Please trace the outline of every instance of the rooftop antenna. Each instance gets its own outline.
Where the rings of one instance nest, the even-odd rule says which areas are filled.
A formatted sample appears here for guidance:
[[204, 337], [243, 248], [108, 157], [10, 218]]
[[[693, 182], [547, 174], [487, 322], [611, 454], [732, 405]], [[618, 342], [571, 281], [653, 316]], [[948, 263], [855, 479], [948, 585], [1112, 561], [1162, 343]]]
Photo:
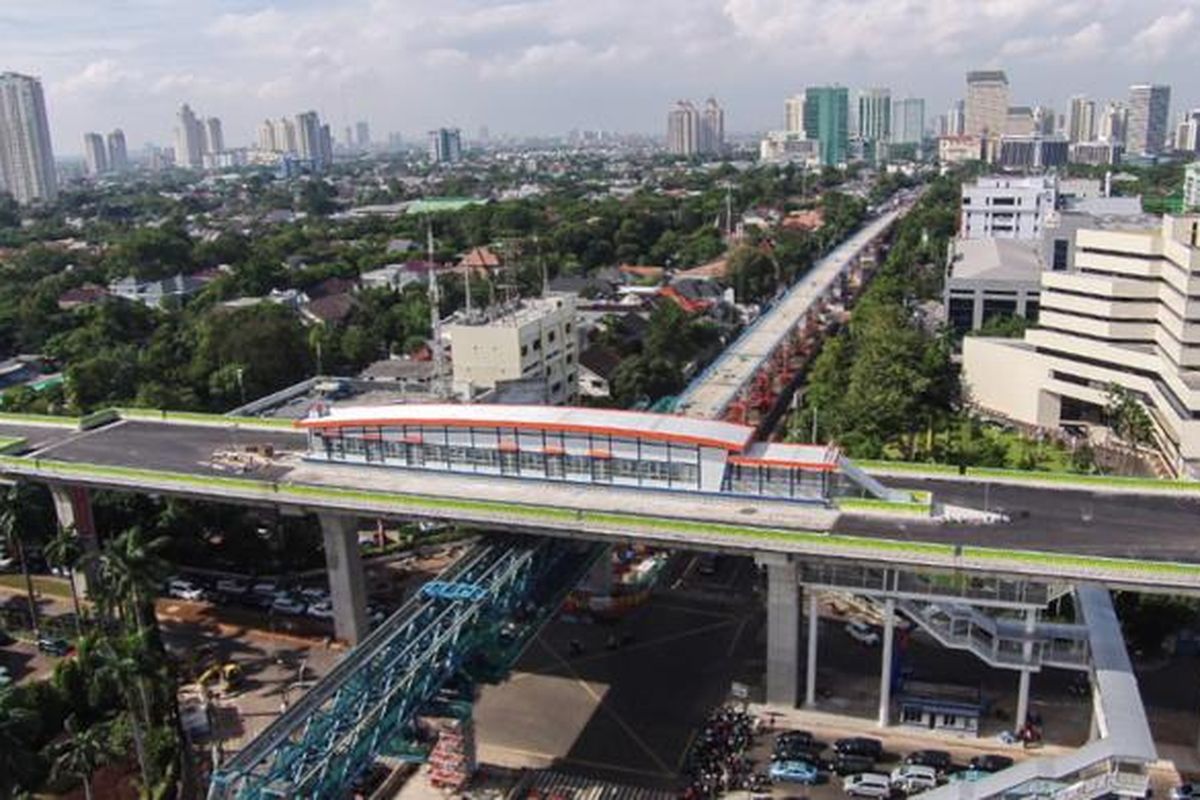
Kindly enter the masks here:
[[443, 372], [443, 355], [441, 339], [440, 292], [434, 262], [434, 243], [431, 218], [426, 216], [427, 231], [428, 275], [428, 295], [430, 307], [431, 330], [433, 346], [432, 355], [434, 367], [433, 376], [433, 385], [436, 393], [441, 393]]

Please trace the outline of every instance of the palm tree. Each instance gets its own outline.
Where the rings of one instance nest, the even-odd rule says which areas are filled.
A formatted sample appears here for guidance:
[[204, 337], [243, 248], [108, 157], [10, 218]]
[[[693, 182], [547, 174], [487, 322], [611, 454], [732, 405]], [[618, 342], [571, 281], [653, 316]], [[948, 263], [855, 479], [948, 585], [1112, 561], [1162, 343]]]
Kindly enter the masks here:
[[169, 572], [169, 567], [159, 554], [168, 542], [162, 537], [147, 541], [140, 527], [134, 526], [108, 541], [99, 555], [99, 572], [105, 588], [105, 602], [119, 604], [124, 618], [133, 625], [140, 635], [151, 629], [156, 630], [157, 623], [153, 610], [153, 600], [157, 590]]
[[35, 760], [35, 754], [29, 750], [31, 727], [36, 724], [36, 716], [32, 711], [17, 704], [17, 693], [11, 689], [0, 690], [0, 797], [9, 797], [20, 784], [22, 779], [31, 777], [30, 768]]
[[[153, 785], [145, 747], [145, 731], [150, 723], [150, 713], [149, 700], [144, 682], [144, 665], [134, 650], [136, 643], [131, 644], [129, 639], [115, 640], [111, 637], [95, 639], [95, 666], [92, 674], [93, 684], [90, 690], [93, 698], [101, 696], [108, 690], [115, 690], [124, 696], [137, 759], [142, 776], [144, 786], [149, 787]], [[90, 652], [93, 643], [90, 639], [86, 645]]]
[[83, 551], [73, 524], [65, 526], [59, 526], [55, 535], [46, 545], [44, 551], [47, 558], [53, 565], [66, 569], [69, 581], [74, 610], [76, 631], [77, 635], [82, 635], [81, 622], [81, 609], [75, 579], [75, 570], [82, 561]]
[[86, 800], [93, 800], [91, 779], [94, 772], [111, 754], [107, 739], [107, 732], [103, 726], [82, 727], [74, 715], [69, 715], [63, 723], [67, 738], [58, 746], [53, 767], [54, 774], [73, 776], [82, 782]]
[[25, 556], [22, 534], [22, 522], [20, 511], [24, 499], [22, 496], [25, 490], [23, 484], [13, 483], [4, 494], [0, 504], [0, 535], [17, 554], [23, 576], [25, 580], [28, 604], [32, 627], [36, 638], [40, 638], [40, 624], [34, 587]]

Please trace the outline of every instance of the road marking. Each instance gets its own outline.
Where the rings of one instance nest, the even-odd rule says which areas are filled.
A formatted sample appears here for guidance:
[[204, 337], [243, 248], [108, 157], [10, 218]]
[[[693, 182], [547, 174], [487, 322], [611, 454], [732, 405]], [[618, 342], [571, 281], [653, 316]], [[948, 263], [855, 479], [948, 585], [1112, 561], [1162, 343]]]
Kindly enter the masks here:
[[49, 451], [58, 447], [67, 445], [81, 440], [99, 432], [111, 430], [119, 427], [125, 424], [126, 420], [118, 420], [112, 423], [76, 433], [57, 441], [51, 442], [29, 453], [24, 457], [32, 459], [37, 458]]
[[558, 763], [573, 764], [592, 768], [662, 779], [667, 778], [674, 779], [677, 774], [670, 772], [659, 772], [600, 762], [522, 749], [503, 745], [483, 744], [480, 749], [497, 750], [531, 758], [542, 759], [552, 763]]
[[539, 644], [568, 670], [575, 679], [577, 683], [597, 704], [597, 708], [606, 712], [626, 734], [634, 744], [638, 746], [654, 763], [664, 774], [673, 775], [669, 766], [663, 762], [656, 752], [647, 745], [630, 725], [605, 702], [579, 674], [572, 665], [545, 641], [539, 639]]

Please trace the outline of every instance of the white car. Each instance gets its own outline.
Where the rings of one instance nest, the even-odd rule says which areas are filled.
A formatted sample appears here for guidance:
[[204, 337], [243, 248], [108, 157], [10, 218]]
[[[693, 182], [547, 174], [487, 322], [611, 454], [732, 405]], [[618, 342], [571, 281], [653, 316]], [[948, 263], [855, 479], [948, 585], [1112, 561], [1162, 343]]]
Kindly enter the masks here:
[[0, 553], [0, 572], [14, 571], [16, 568], [16, 560], [13, 558]]
[[327, 600], [323, 600], [309, 606], [306, 613], [312, 617], [320, 619], [332, 619], [334, 615], [331, 601]]
[[276, 613], [284, 614], [299, 615], [305, 613], [306, 605], [293, 597], [284, 597], [280, 596], [275, 598], [271, 605], [271, 610]]
[[216, 582], [216, 589], [224, 594], [237, 595], [245, 594], [248, 589], [247, 585], [243, 580], [232, 578], [222, 578]]
[[843, 789], [846, 794], [853, 797], [874, 798], [887, 798], [891, 796], [892, 786], [888, 775], [880, 773], [860, 773], [845, 777], [843, 784]]
[[254, 583], [250, 591], [255, 594], [267, 596], [279, 594], [279, 588], [276, 582], [272, 580], [265, 580]]
[[192, 601], [200, 600], [203, 596], [203, 590], [186, 580], [182, 579], [171, 579], [167, 585], [167, 592], [170, 597]]
[[931, 767], [914, 764], [905, 764], [893, 770], [890, 777], [892, 786], [903, 791], [907, 794], [914, 794], [937, 787], [937, 772]]
[[845, 624], [845, 630], [847, 634], [857, 641], [863, 644], [872, 646], [877, 645], [880, 641], [879, 633], [870, 626], [863, 622], [858, 620], [853, 620]]

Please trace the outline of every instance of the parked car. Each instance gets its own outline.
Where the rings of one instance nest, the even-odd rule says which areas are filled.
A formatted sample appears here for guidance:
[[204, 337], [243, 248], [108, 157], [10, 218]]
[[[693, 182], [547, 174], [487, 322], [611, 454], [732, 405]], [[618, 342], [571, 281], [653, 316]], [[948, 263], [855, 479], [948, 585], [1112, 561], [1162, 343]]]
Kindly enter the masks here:
[[192, 601], [202, 599], [204, 591], [187, 580], [175, 578], [168, 581], [167, 586], [167, 592], [170, 597]]
[[328, 591], [320, 587], [306, 587], [301, 589], [299, 593], [308, 601], [314, 603], [319, 603], [324, 601], [328, 601], [330, 596]]
[[787, 730], [778, 734], [775, 741], [775, 747], [778, 748], [785, 745], [792, 748], [802, 748], [808, 750], [820, 750], [824, 748], [824, 743], [816, 740], [811, 732], [803, 730]]
[[879, 633], [869, 625], [859, 620], [853, 620], [845, 624], [845, 632], [857, 641], [863, 644], [872, 646], [877, 645], [880, 641]]
[[217, 581], [216, 586], [217, 591], [229, 595], [239, 596], [245, 594], [248, 590], [247, 582], [234, 578], [222, 578]]
[[299, 615], [304, 613], [307, 605], [296, 598], [288, 596], [277, 596], [272, 600], [270, 608], [274, 613]]
[[913, 794], [937, 787], [937, 772], [933, 767], [915, 764], [905, 764], [894, 769], [890, 776], [892, 786], [908, 794]]
[[267, 580], [255, 581], [250, 590], [253, 594], [265, 595], [269, 596], [278, 594], [280, 590], [278, 584], [273, 580]]
[[914, 751], [904, 758], [904, 764], [927, 766], [932, 768], [940, 773], [948, 771], [952, 765], [952, 757], [948, 751], [927, 749]]
[[997, 772], [1012, 766], [1014, 762], [1012, 758], [1007, 756], [995, 754], [986, 754], [973, 757], [970, 762], [970, 767], [981, 772], [992, 773]]
[[867, 772], [848, 776], [843, 780], [843, 792], [852, 797], [877, 798], [889, 798], [893, 792], [889, 776], [884, 774]]
[[771, 781], [777, 783], [797, 783], [807, 785], [815, 785], [819, 779], [819, 771], [815, 765], [805, 760], [783, 760], [772, 762], [768, 771], [768, 775]]
[[874, 770], [875, 766], [875, 759], [870, 756], [845, 753], [836, 753], [828, 763], [828, 767], [830, 771], [840, 776], [846, 776]]
[[65, 638], [43, 635], [37, 641], [37, 646], [40, 652], [59, 657], [63, 657], [69, 654], [71, 650], [71, 645]]
[[5, 572], [14, 571], [17, 569], [16, 560], [12, 557], [0, 554], [0, 572]]
[[1170, 800], [1192, 800], [1200, 795], [1200, 784], [1188, 782], [1175, 787], [1172, 787], [1170, 791]]
[[810, 738], [801, 738], [787, 739], [781, 738], [776, 741], [773, 751], [773, 758], [777, 760], [811, 760], [824, 749], [824, 744]]
[[325, 600], [309, 605], [307, 610], [307, 614], [312, 617], [320, 619], [332, 619], [334, 615], [331, 601]]
[[834, 750], [840, 754], [865, 755], [877, 761], [881, 757], [883, 750], [882, 742], [877, 739], [866, 737], [849, 737], [836, 740], [833, 745]]

